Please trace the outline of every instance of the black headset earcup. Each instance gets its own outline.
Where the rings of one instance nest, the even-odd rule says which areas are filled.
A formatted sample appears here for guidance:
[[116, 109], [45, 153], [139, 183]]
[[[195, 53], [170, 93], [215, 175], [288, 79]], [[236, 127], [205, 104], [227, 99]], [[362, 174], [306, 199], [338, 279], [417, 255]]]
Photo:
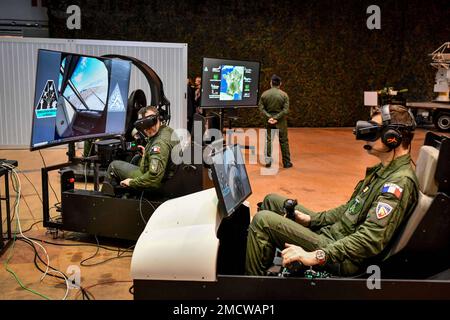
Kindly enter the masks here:
[[158, 107], [158, 112], [159, 118], [161, 122], [167, 121], [171, 118], [168, 115], [168, 114], [167, 110], [161, 107]]
[[391, 128], [388, 127], [383, 133], [381, 138], [383, 143], [388, 147], [388, 148], [393, 149], [397, 148], [402, 142], [402, 134], [397, 129]]

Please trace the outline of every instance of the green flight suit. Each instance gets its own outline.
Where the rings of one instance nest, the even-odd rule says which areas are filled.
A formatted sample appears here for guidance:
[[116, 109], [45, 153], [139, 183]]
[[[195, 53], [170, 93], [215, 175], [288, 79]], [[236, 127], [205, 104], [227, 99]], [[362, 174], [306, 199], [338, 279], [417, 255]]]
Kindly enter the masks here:
[[[259, 109], [264, 114], [267, 132], [266, 137], [266, 162], [271, 162], [272, 149], [271, 132], [272, 129], [279, 129], [279, 138], [282, 155], [283, 164], [290, 163], [290, 155], [288, 137], [287, 115], [289, 110], [289, 98], [287, 94], [277, 87], [273, 87], [270, 89], [265, 91], [261, 96], [259, 103]], [[278, 121], [275, 125], [272, 125], [267, 122], [271, 117]]]
[[118, 160], [111, 162], [107, 170], [106, 179], [115, 179], [120, 181], [131, 177], [130, 187], [137, 189], [147, 189], [152, 188], [157, 189], [161, 187], [163, 179], [173, 174], [174, 165], [171, 159], [171, 154], [172, 150], [179, 142], [178, 138], [172, 140], [173, 129], [169, 127], [162, 125], [155, 136], [148, 138], [144, 153], [139, 166], [134, 165], [127, 162]]
[[266, 270], [270, 267], [275, 253], [275, 248], [284, 249], [286, 242], [300, 246], [309, 252], [321, 249], [326, 253], [327, 262], [325, 268], [337, 275], [346, 276], [355, 274], [364, 270], [371, 258], [386, 259], [387, 255], [385, 250], [399, 226], [411, 215], [418, 201], [418, 183], [417, 178], [410, 164], [410, 155], [405, 155], [395, 159], [388, 166], [383, 167], [381, 163], [373, 167], [367, 169], [365, 178], [358, 183], [349, 201], [345, 204], [334, 209], [317, 213], [299, 204], [296, 209], [311, 216], [311, 222], [309, 228], [303, 226], [282, 216], [285, 197], [273, 194], [266, 196], [262, 205], [262, 210], [257, 213], [250, 224], [247, 242], [246, 273], [252, 275], [265, 275]]

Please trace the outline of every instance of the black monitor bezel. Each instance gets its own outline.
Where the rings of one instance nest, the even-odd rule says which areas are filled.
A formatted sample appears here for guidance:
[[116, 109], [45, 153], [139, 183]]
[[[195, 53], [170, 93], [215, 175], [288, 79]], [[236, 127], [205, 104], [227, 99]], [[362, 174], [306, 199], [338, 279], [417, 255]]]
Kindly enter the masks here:
[[[102, 133], [72, 137], [63, 139], [60, 141], [48, 143], [47, 144], [33, 145], [34, 124], [35, 118], [32, 114], [32, 124], [30, 142], [30, 151], [53, 147], [73, 142], [79, 142], [91, 139], [100, 138], [107, 138], [119, 136], [124, 135], [126, 130], [126, 126], [124, 124], [124, 131], [115, 133]], [[39, 64], [39, 52], [43, 51], [64, 54], [69, 54], [76, 55], [84, 57], [94, 58], [102, 60], [119, 60], [113, 58], [101, 57], [85, 54], [81, 54], [77, 53], [46, 49], [39, 48], [37, 54], [37, 67]], [[36, 66], [35, 83], [35, 87], [33, 99], [32, 113], [35, 109], [34, 100], [36, 96], [36, 85], [38, 74]], [[109, 94], [111, 82], [111, 73], [108, 76], [108, 96], [106, 101], [106, 105], [108, 105], [109, 99]], [[130, 76], [131, 74], [131, 69], [132, 65], [129, 61], [130, 67]], [[130, 80], [128, 83], [128, 92], [129, 90]], [[127, 98], [128, 100], [128, 93]]]
[[225, 216], [231, 216], [241, 204], [252, 195], [252, 188], [249, 180], [249, 176], [245, 164], [245, 159], [241, 151], [241, 146], [238, 144], [234, 144], [232, 145], [226, 145], [219, 150], [215, 150], [211, 155], [211, 160], [218, 153], [222, 153], [228, 148], [233, 148], [232, 152], [234, 153], [234, 149], [237, 148], [241, 154], [244, 161], [243, 165], [244, 167], [245, 173], [249, 182], [250, 191], [248, 195], [240, 200], [233, 208], [230, 208], [230, 211], [227, 210], [221, 189], [220, 184], [217, 173], [214, 163], [211, 164], [212, 177], [214, 185], [218, 200], [218, 206], [221, 213]]
[[[200, 100], [200, 104], [201, 108], [210, 109], [223, 109], [246, 108], [253, 108], [258, 107], [258, 103], [260, 96], [260, 90], [259, 85], [260, 87], [261, 66], [261, 62], [258, 60], [247, 60], [235, 59], [221, 58], [203, 57], [202, 64], [202, 74], [201, 72], [202, 79], [202, 83]], [[255, 105], [251, 104], [245, 104], [233, 103], [229, 105], [202, 105], [203, 96], [204, 92], [203, 89], [204, 77], [205, 59], [221, 60], [225, 62], [249, 62], [258, 64], [258, 73], [257, 90], [256, 103]]]

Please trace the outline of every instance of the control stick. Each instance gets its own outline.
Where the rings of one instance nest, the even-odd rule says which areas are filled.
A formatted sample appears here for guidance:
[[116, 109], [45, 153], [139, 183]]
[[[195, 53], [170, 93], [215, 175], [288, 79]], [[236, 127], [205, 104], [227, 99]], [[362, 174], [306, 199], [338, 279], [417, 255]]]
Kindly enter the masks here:
[[298, 203], [296, 199], [287, 199], [284, 201], [283, 208], [287, 218], [292, 220], [295, 221], [295, 207]]

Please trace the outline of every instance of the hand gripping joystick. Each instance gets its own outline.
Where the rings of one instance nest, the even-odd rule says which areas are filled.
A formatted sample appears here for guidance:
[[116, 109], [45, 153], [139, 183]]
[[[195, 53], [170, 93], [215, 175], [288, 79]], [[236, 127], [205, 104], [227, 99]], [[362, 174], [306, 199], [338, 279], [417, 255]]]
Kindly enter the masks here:
[[287, 218], [292, 220], [295, 221], [295, 206], [298, 204], [296, 199], [287, 199], [284, 201], [283, 208]]

